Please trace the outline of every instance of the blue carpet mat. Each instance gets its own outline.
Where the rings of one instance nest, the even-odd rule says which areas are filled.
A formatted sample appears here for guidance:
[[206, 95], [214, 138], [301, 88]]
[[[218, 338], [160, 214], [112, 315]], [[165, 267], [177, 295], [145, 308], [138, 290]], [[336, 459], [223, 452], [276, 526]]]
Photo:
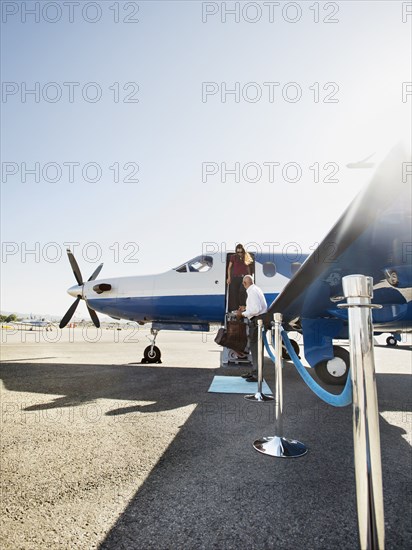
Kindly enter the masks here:
[[[215, 376], [209, 389], [208, 392], [215, 393], [252, 394], [257, 392], [258, 386], [258, 382], [248, 382], [241, 377], [231, 376]], [[262, 389], [263, 394], [271, 395], [272, 393], [265, 380], [263, 380]]]

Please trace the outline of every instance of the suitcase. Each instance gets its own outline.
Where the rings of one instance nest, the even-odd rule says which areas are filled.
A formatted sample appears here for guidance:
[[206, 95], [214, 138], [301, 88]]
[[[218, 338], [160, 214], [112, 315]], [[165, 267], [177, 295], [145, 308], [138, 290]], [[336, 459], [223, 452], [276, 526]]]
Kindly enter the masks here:
[[247, 344], [247, 340], [246, 325], [243, 321], [239, 321], [228, 321], [226, 331], [224, 328], [220, 328], [215, 339], [216, 343], [240, 353], [243, 353], [245, 349]]
[[227, 332], [225, 328], [221, 327], [218, 331], [216, 336], [214, 340], [218, 345], [225, 346], [225, 343], [227, 339]]

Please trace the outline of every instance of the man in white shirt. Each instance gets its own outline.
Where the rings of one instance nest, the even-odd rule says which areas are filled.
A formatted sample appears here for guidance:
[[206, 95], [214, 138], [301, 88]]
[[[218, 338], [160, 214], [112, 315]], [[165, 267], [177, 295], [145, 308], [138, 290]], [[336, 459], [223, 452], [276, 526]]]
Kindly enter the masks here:
[[246, 289], [247, 294], [246, 307], [242, 306], [238, 309], [237, 316], [239, 319], [243, 317], [249, 319], [249, 339], [253, 365], [252, 370], [248, 375], [244, 376], [248, 382], [253, 382], [257, 381], [258, 355], [258, 327], [257, 323], [259, 316], [263, 315], [267, 310], [267, 303], [262, 291], [258, 286], [254, 284], [253, 279], [251, 275], [245, 275], [243, 279], [243, 284]]

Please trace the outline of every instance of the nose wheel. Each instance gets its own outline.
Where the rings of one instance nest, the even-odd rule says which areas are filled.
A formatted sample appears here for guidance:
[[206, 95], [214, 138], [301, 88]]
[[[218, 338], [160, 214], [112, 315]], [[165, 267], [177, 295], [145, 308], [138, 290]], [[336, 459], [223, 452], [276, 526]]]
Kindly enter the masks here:
[[161, 363], [161, 353], [160, 349], [156, 346], [147, 346], [144, 351], [144, 356], [142, 362], [143, 363]]
[[151, 329], [152, 338], [149, 336], [147, 336], [150, 341], [151, 339], [151, 345], [147, 346], [144, 351], [143, 357], [140, 363], [161, 363], [161, 352], [159, 348], [155, 344], [156, 338], [159, 331], [155, 329]]

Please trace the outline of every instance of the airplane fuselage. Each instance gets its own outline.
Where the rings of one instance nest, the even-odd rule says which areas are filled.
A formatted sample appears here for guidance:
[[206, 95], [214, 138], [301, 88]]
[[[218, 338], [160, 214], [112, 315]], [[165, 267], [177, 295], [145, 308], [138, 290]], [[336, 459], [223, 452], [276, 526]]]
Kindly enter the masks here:
[[[76, 297], [80, 293], [91, 309], [113, 317], [140, 322], [191, 323], [208, 323], [223, 322], [226, 308], [227, 255], [215, 254], [207, 254], [209, 265], [196, 271], [196, 258], [176, 268], [160, 274], [117, 278], [105, 278], [84, 283], [82, 287], [76, 286], [69, 289], [69, 293]], [[281, 291], [292, 276], [293, 262], [281, 254], [255, 254], [255, 283], [262, 288], [269, 305]], [[106, 285], [111, 288], [100, 293], [102, 285]], [[307, 255], [301, 255], [300, 262], [305, 259]]]

